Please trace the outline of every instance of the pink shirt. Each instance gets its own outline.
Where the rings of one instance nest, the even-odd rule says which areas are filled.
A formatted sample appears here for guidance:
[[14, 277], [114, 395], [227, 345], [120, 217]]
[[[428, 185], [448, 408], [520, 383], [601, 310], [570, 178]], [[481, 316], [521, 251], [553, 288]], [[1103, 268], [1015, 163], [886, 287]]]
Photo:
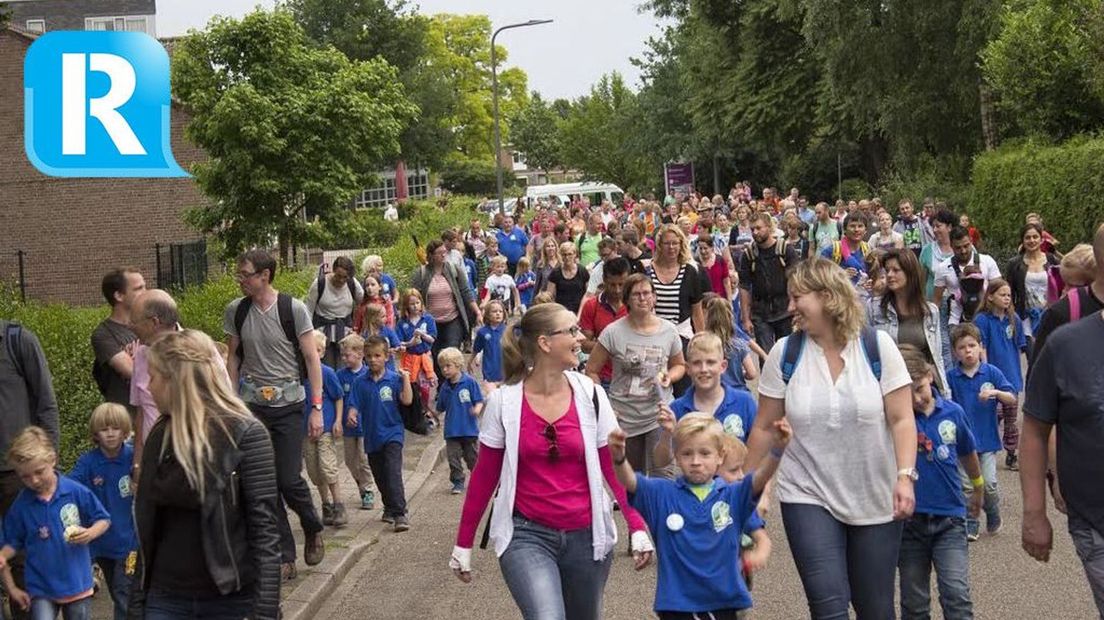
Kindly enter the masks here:
[[[573, 398], [566, 413], [550, 425], [535, 412], [523, 395], [518, 453], [517, 489], [515, 499], [515, 510], [529, 519], [547, 527], [563, 531], [583, 529], [591, 526], [591, 507], [583, 441], [579, 420]], [[545, 431], [550, 426], [555, 429], [554, 442], [546, 437], [552, 433]], [[553, 457], [552, 445], [558, 455]]]
[[445, 323], [458, 318], [458, 311], [452, 291], [447, 279], [441, 273], [433, 276], [429, 284], [427, 292], [426, 309], [437, 323]]
[[133, 368], [130, 386], [130, 404], [137, 407], [142, 418], [140, 441], [144, 443], [150, 431], [160, 415], [159, 411], [149, 390], [148, 349], [147, 345], [142, 344], [136, 347], [133, 360]]

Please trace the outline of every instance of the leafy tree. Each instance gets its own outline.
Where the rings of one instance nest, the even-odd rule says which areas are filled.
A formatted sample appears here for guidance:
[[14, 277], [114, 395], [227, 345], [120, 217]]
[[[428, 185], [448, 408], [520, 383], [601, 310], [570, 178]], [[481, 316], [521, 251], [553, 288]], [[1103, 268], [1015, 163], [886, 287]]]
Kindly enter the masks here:
[[562, 120], [558, 112], [550, 105], [544, 102], [538, 92], [533, 92], [527, 106], [511, 121], [511, 144], [519, 151], [523, 153], [528, 164], [547, 173], [553, 168], [562, 167], [562, 150], [560, 141], [559, 124]]
[[983, 73], [997, 95], [997, 108], [1013, 130], [1018, 129], [1028, 134], [1061, 140], [1100, 126], [1104, 121], [1104, 83], [1099, 79], [1104, 69], [1099, 40], [1102, 13], [1099, 2], [1092, 0], [1034, 0], [1007, 6], [1002, 13], [1000, 34], [988, 43], [982, 53]]
[[417, 110], [406, 98], [395, 69], [380, 58], [356, 63], [331, 47], [315, 48], [287, 11], [256, 11], [239, 20], [216, 16], [205, 30], [182, 39], [174, 50], [172, 73], [173, 90], [192, 116], [185, 135], [206, 152], [208, 159], [195, 165], [192, 171], [211, 204], [189, 211], [188, 221], [202, 231], [215, 234], [230, 255], [252, 244], [266, 244], [277, 238], [283, 260], [288, 261], [291, 246], [308, 240], [313, 229], [306, 221], [308, 213], [323, 226], [335, 219], [355, 194], [368, 184], [372, 172], [398, 155], [400, 132]]

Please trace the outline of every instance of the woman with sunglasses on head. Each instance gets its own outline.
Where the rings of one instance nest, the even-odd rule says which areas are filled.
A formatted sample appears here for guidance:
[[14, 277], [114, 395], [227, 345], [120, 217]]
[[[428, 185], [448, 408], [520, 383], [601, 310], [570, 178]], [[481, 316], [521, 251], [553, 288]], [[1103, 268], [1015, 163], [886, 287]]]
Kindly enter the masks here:
[[461, 581], [471, 581], [471, 551], [478, 523], [497, 485], [498, 489], [488, 529], [508, 587], [525, 620], [599, 619], [602, 615], [602, 597], [617, 539], [610, 498], [603, 486], [603, 480], [619, 502], [629, 526], [635, 563], [638, 570], [650, 563], [653, 548], [640, 515], [629, 507], [623, 487], [617, 482], [606, 438], [618, 426], [605, 392], [585, 375], [573, 372], [583, 337], [573, 313], [556, 303], [535, 305], [505, 331], [502, 341], [505, 384], [488, 397], [481, 424], [479, 458], [466, 496], [456, 543], [449, 564]]

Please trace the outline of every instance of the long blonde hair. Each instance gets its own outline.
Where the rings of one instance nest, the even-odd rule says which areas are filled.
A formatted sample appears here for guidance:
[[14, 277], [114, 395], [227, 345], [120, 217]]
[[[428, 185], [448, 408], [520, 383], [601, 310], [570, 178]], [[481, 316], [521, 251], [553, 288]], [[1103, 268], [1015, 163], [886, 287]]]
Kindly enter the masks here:
[[677, 258], [678, 265], [681, 266], [690, 262], [691, 258], [691, 253], [687, 236], [681, 228], [676, 224], [664, 224], [659, 227], [654, 236], [657, 249], [656, 255], [658, 256], [663, 236], [669, 233], [675, 235], [680, 242], [680, 246]]
[[227, 422], [230, 417], [250, 418], [252, 414], [235, 393], [224, 371], [216, 362], [214, 343], [205, 333], [195, 330], [187, 329], [164, 334], [150, 347], [148, 356], [150, 371], [159, 374], [167, 384], [170, 410], [161, 412], [169, 418], [169, 424], [161, 450], [162, 458], [170, 448], [184, 471], [187, 479], [202, 501], [205, 496], [203, 469], [211, 463], [215, 456], [209, 434], [216, 429], [232, 440]]
[[817, 257], [800, 262], [790, 270], [787, 276], [789, 283], [789, 293], [794, 294], [821, 293], [823, 297], [823, 311], [832, 324], [834, 338], [841, 343], [846, 343], [857, 337], [865, 323], [865, 312], [845, 271], [834, 262], [825, 258]]

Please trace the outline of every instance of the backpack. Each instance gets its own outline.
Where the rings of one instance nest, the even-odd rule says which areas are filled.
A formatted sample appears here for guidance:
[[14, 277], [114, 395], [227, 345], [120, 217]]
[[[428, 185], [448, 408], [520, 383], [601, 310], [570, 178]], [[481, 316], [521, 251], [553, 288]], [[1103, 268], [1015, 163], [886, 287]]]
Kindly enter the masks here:
[[[816, 220], [811, 228], [811, 232], [810, 239], [812, 243], [816, 243], [816, 238], [817, 234], [820, 224], [820, 219]], [[843, 228], [842, 224], [838, 221], [834, 221], [836, 228], [838, 237], [841, 238], [843, 237]]]
[[399, 399], [398, 404], [399, 412], [405, 429], [413, 433], [424, 436], [428, 434], [428, 427], [421, 400], [420, 391], [413, 383], [411, 385], [413, 397], [410, 405], [404, 405]]
[[[802, 331], [794, 331], [786, 340], [781, 367], [784, 385], [789, 383], [800, 360], [807, 335]], [[875, 378], [880, 382], [882, 375], [882, 368], [880, 352], [878, 345], [877, 332], [874, 328], [865, 325], [860, 332], [860, 340], [866, 359]]]
[[[843, 256], [843, 252], [842, 241], [833, 242], [832, 255], [832, 261], [840, 265], [843, 259], [849, 258], [853, 251], [849, 250], [847, 257]], [[868, 245], [865, 241], [861, 241], [858, 249], [861, 256], [865, 257], [870, 254], [870, 249]]]
[[[981, 306], [985, 284], [985, 278], [970, 277], [963, 279], [962, 274], [962, 266], [958, 262], [957, 257], [951, 257], [951, 264], [959, 284], [959, 292], [957, 297], [962, 308], [961, 321], [971, 321]], [[972, 261], [976, 261], [980, 268], [980, 259], [975, 251]]]
[[[758, 244], [753, 241], [744, 250], [744, 260], [748, 262], [750, 273], [754, 275], [758, 258], [760, 253]], [[786, 245], [784, 241], [776, 240], [774, 246], [774, 251], [781, 263], [784, 270], [787, 267], [786, 260]]]
[[[277, 310], [280, 323], [286, 337], [292, 344], [296, 353], [299, 369], [299, 376], [301, 380], [307, 378], [306, 367], [296, 332], [292, 303], [293, 298], [289, 295], [280, 291], [277, 298]], [[234, 326], [239, 339], [236, 355], [239, 361], [239, 368], [244, 359], [244, 348], [241, 336], [243, 325], [253, 304], [252, 297], [245, 296], [241, 301], [236, 309], [234, 317]]]

